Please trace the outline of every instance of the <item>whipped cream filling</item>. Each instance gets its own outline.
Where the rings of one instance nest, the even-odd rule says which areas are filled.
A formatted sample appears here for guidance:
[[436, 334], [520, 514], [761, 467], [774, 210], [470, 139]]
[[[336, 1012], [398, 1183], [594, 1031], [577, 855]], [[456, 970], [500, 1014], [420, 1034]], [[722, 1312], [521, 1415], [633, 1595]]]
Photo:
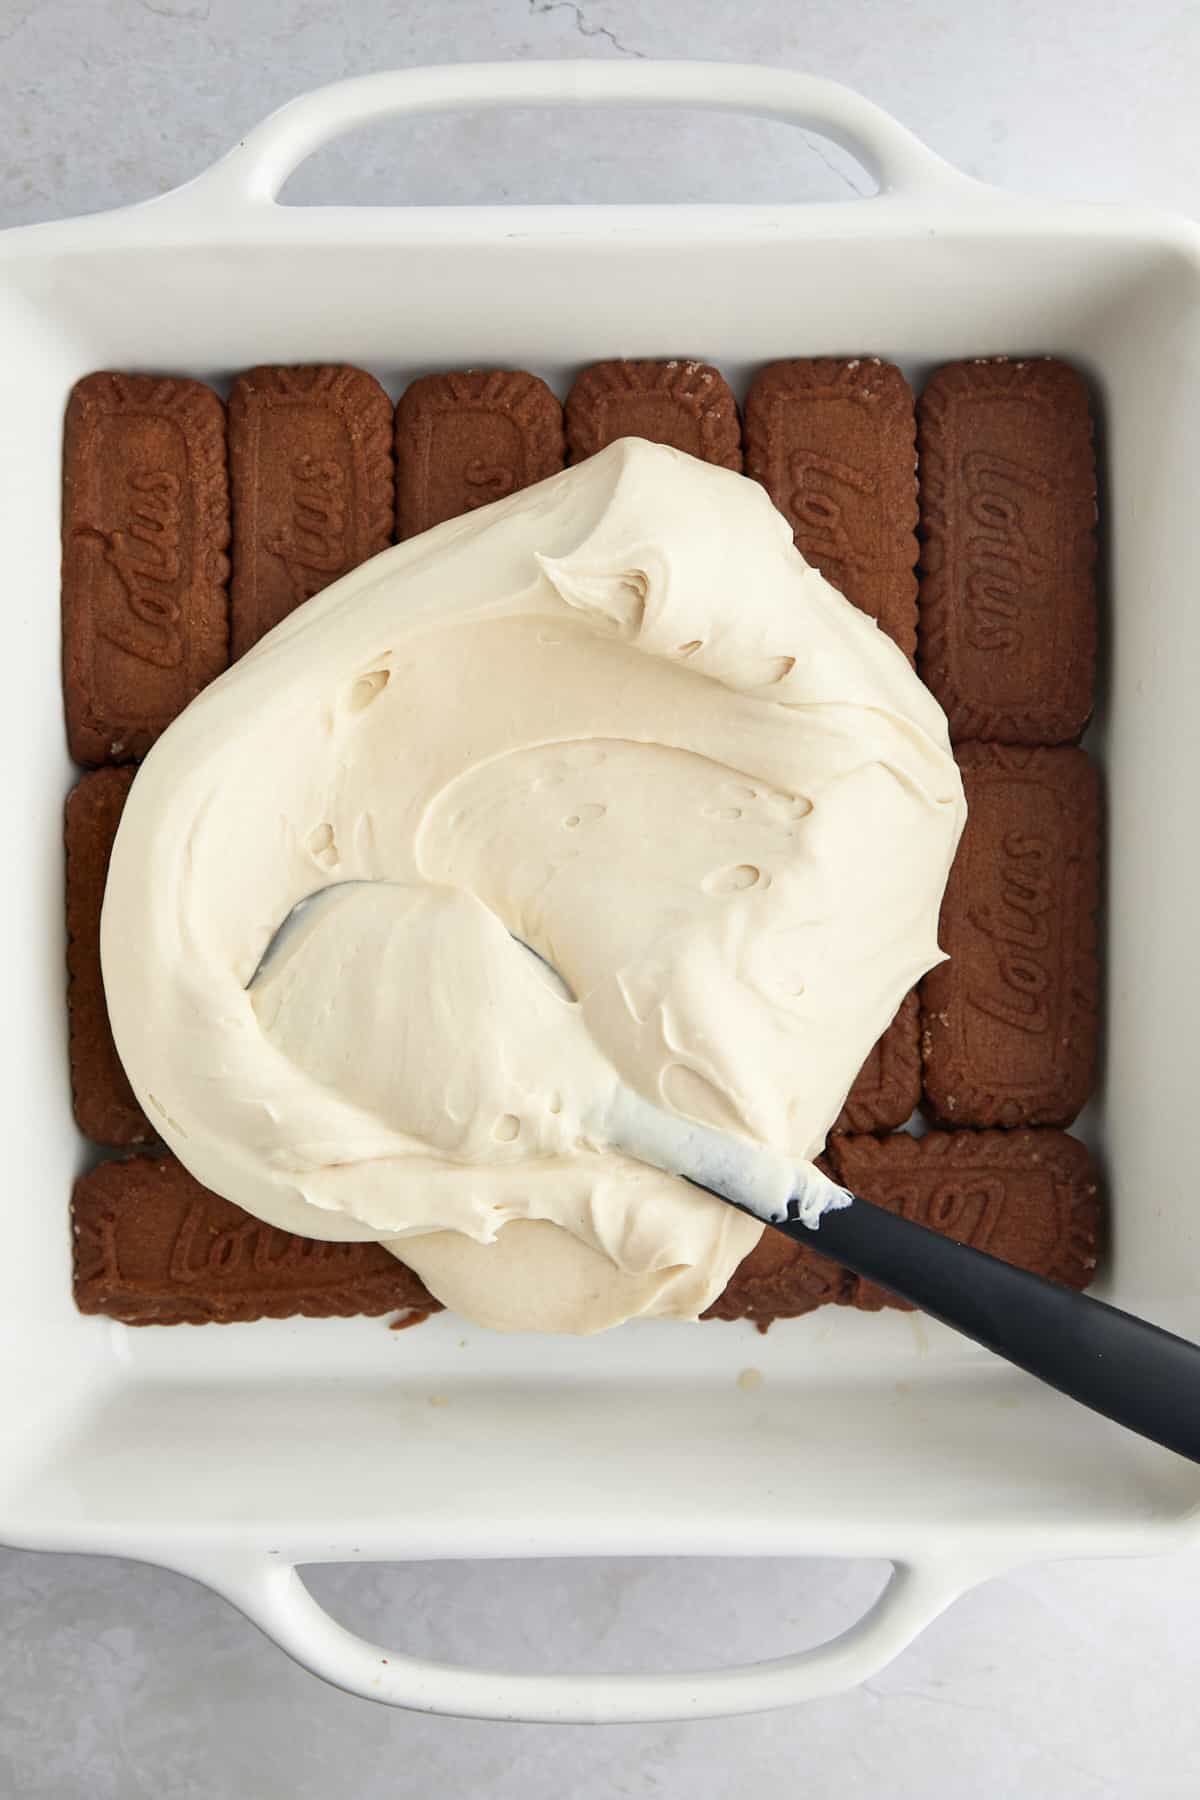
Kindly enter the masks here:
[[116, 1044], [137, 1095], [168, 1144], [199, 1180], [268, 1222], [319, 1238], [382, 1238], [456, 1311], [498, 1328], [594, 1331], [641, 1313], [694, 1318], [720, 1293], [762, 1226], [695, 1187], [608, 1146], [617, 1090], [797, 1161], [817, 1155], [862, 1061], [914, 981], [938, 960], [937, 910], [966, 812], [942, 712], [898, 650], [795, 552], [788, 527], [757, 484], [662, 447], [625, 439], [576, 468], [380, 555], [303, 606], [193, 702], [155, 746], [133, 785], [114, 849], [102, 921], [102, 965]]

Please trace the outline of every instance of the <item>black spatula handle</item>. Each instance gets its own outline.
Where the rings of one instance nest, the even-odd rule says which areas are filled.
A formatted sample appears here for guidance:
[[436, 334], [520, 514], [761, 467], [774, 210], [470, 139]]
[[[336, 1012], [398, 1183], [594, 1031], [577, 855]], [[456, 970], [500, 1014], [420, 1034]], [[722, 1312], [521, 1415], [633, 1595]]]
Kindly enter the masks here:
[[816, 1230], [796, 1221], [774, 1226], [797, 1241], [877, 1283], [1081, 1403], [1193, 1461], [1200, 1462], [1200, 1347], [1116, 1308], [1004, 1262], [857, 1197], [848, 1207], [824, 1213]]

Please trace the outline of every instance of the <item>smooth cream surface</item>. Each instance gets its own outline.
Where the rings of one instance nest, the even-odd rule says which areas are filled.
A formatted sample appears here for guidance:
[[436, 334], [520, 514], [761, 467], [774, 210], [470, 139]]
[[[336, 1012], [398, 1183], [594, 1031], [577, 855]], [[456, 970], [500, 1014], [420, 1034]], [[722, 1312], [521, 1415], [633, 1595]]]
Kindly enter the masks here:
[[[915, 980], [937, 961], [938, 906], [966, 811], [942, 712], [891, 642], [799, 558], [786, 525], [757, 484], [660, 446], [624, 439], [577, 468], [378, 556], [294, 613], [186, 710], [152, 751], [132, 788], [112, 858], [102, 924], [102, 963], [116, 1043], [135, 1090], [166, 1142], [201, 1181], [270, 1222], [317, 1237], [387, 1239], [450, 1307], [496, 1327], [593, 1331], [640, 1313], [694, 1318], [722, 1289], [762, 1227], [691, 1185], [607, 1148], [605, 1120], [619, 1082], [659, 1106], [803, 1160], [817, 1154], [864, 1057]], [[323, 889], [290, 923], [253, 982], [268, 946], [296, 903]], [[569, 996], [524, 944], [560, 971]]]

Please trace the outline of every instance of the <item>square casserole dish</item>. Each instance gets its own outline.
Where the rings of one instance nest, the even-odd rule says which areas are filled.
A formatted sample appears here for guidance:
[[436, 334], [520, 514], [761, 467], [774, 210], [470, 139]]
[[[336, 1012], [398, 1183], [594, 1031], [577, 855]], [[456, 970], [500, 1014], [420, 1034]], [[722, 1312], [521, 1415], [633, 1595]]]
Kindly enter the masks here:
[[[872, 1674], [971, 1583], [1035, 1558], [1151, 1552], [1196, 1542], [1200, 1470], [1076, 1407], [920, 1316], [829, 1310], [758, 1338], [749, 1327], [641, 1322], [589, 1341], [496, 1337], [446, 1315], [399, 1336], [365, 1319], [136, 1331], [74, 1311], [67, 1195], [88, 1154], [72, 1125], [65, 1041], [61, 813], [71, 774], [61, 719], [58, 599], [61, 426], [71, 383], [97, 367], [187, 372], [218, 383], [255, 362], [352, 361], [397, 387], [418, 372], [491, 363], [538, 369], [563, 393], [577, 366], [606, 357], [693, 355], [715, 362], [742, 392], [751, 368], [777, 356], [880, 353], [919, 380], [936, 362], [968, 355], [1058, 353], [1091, 379], [1105, 442], [1103, 694], [1088, 746], [1104, 764], [1108, 798], [1106, 1041], [1100, 1096], [1081, 1125], [1101, 1155], [1112, 1210], [1112, 1250], [1096, 1292], [1185, 1335], [1200, 1336], [1200, 1217], [1185, 1154], [1200, 976], [1196, 939], [1200, 514], [1200, 228], [1171, 216], [1016, 199], [962, 177], [856, 94], [795, 73], [729, 65], [578, 63], [454, 67], [375, 75], [316, 92], [280, 111], [209, 172], [163, 199], [102, 216], [11, 231], [0, 236], [0, 507], [3, 511], [14, 863], [0, 891], [9, 1006], [0, 1096], [7, 1153], [0, 1283], [0, 1538], [15, 1546], [125, 1555], [182, 1570], [220, 1590], [302, 1663], [351, 1691], [396, 1704], [483, 1717], [600, 1720], [692, 1717], [751, 1710], [840, 1690]], [[753, 1552], [889, 1558], [896, 1572], [875, 1607], [843, 1637], [782, 1661], [692, 1674], [540, 1675], [445, 1667], [358, 1640], [320, 1610], [296, 1571], [308, 1561]], [[471, 106], [661, 104], [754, 112], [820, 131], [856, 153], [881, 181], [874, 198], [822, 205], [385, 209], [279, 207], [274, 198], [297, 163], [339, 132], [384, 116]], [[734, 1378], [750, 1362], [766, 1376], [752, 1396]]]

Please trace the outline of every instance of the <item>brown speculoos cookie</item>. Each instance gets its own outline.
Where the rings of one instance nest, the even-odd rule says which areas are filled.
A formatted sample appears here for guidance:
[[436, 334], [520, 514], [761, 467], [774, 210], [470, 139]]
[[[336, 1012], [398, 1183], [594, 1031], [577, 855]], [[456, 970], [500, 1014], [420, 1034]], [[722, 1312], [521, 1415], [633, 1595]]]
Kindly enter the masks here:
[[396, 532], [401, 541], [539, 482], [564, 467], [563, 409], [545, 382], [527, 372], [495, 369], [433, 374], [414, 381], [402, 395], [395, 414], [395, 444], [397, 464]]
[[920, 673], [948, 714], [952, 739], [1052, 745], [1077, 739], [1092, 711], [1097, 629], [1094, 575], [1097, 487], [1088, 394], [1081, 376], [1060, 361], [995, 359], [949, 364], [936, 373], [923, 391], [918, 407], [921, 490]]
[[745, 472], [761, 483], [792, 526], [797, 548], [847, 599], [874, 619], [912, 661], [916, 643], [917, 494], [914, 407], [909, 385], [895, 365], [873, 358], [788, 360], [769, 365], [754, 379], [745, 406]]
[[[1085, 1145], [1059, 1131], [1023, 1129], [1014, 1131], [930, 1131], [919, 1139], [900, 1132], [885, 1138], [843, 1137], [832, 1143], [828, 1158], [840, 1183], [873, 1203], [1014, 1265], [1076, 1289], [1086, 1288], [1094, 1277], [1102, 1228], [1098, 1175]], [[857, 1279], [853, 1304], [864, 1310], [907, 1308], [907, 1304], [869, 1280]]]
[[665, 360], [614, 360], [593, 364], [576, 379], [566, 402], [567, 443], [572, 463], [580, 462], [620, 437], [633, 436], [674, 447], [698, 458], [738, 472], [742, 469], [742, 445], [736, 400], [726, 381], [713, 366], [685, 358]]
[[[826, 1304], [852, 1304], [857, 1277], [817, 1251], [769, 1227], [734, 1272], [721, 1295], [703, 1315], [705, 1319], [737, 1320], [748, 1319], [764, 1332], [775, 1319], [800, 1317]], [[823, 1158], [822, 1166], [831, 1173]]]
[[112, 1036], [101, 972], [99, 938], [101, 908], [113, 842], [134, 773], [133, 768], [104, 768], [84, 775], [68, 796], [65, 813], [69, 1057], [74, 1113], [81, 1132], [97, 1143], [118, 1148], [148, 1143], [155, 1135], [136, 1100], [119, 1059]]
[[175, 1158], [161, 1154], [105, 1163], [77, 1179], [72, 1200], [75, 1299], [82, 1313], [101, 1313], [130, 1325], [236, 1323], [266, 1318], [349, 1316], [399, 1311], [422, 1317], [441, 1309], [414, 1273], [376, 1242], [330, 1242], [305, 1238], [267, 1225], [201, 1186]]
[[69, 748], [76, 761], [89, 765], [139, 760], [174, 717], [227, 665], [229, 504], [224, 407], [212, 390], [194, 380], [100, 372], [79, 381], [71, 393], [64, 426], [62, 573], [63, 690]]
[[921, 984], [924, 1093], [931, 1112], [945, 1123], [977, 1126], [1068, 1125], [1092, 1092], [1098, 1046], [1099, 986], [1096, 916], [1099, 902], [1101, 802], [1098, 772], [1083, 752], [1072, 747], [1028, 748], [967, 744], [958, 749], [969, 815], [943, 900], [939, 938], [950, 959], [929, 973]]
[[229, 401], [229, 438], [234, 507], [232, 609], [232, 656], [237, 659], [300, 604], [390, 545], [392, 536], [393, 474], [391, 440], [393, 407], [376, 378], [348, 365], [258, 366], [239, 376]]
[[920, 1103], [921, 1092], [921, 1070], [918, 996], [915, 989], [904, 998], [895, 1018], [873, 1048], [851, 1088], [842, 1111], [833, 1127], [834, 1133], [892, 1131], [905, 1123]]
[[[1094, 1278], [1102, 1232], [1102, 1212], [1097, 1171], [1087, 1149], [1059, 1130], [929, 1132], [919, 1139], [902, 1132], [884, 1136], [846, 1135], [833, 1138], [819, 1166], [864, 1199], [1010, 1263], [1080, 1290]], [[910, 1310], [908, 1304], [876, 1284], [852, 1274], [811, 1248], [768, 1228], [705, 1317], [728, 1319], [748, 1318], [765, 1331], [774, 1318], [795, 1317], [830, 1302], [870, 1311], [892, 1308]], [[819, 1227], [811, 1242], [820, 1244]]]

